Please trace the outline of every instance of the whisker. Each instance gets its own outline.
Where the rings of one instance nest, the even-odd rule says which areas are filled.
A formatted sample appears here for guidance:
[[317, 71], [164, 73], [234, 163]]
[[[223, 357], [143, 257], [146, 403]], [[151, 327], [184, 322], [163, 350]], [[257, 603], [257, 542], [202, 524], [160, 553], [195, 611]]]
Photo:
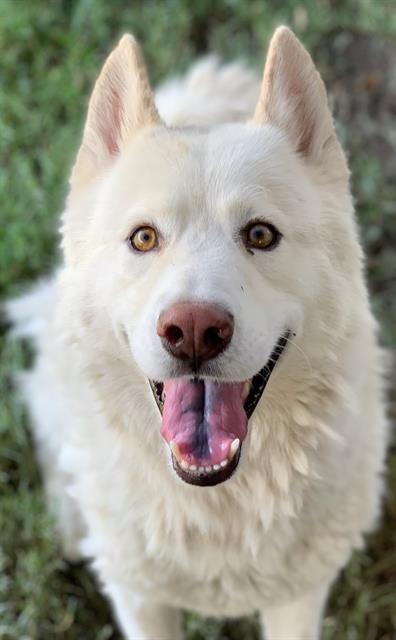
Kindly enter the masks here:
[[309, 357], [299, 345], [297, 345], [293, 339], [287, 336], [285, 336], [285, 341], [291, 345], [301, 353], [305, 360], [308, 366], [310, 375], [313, 376], [313, 367]]

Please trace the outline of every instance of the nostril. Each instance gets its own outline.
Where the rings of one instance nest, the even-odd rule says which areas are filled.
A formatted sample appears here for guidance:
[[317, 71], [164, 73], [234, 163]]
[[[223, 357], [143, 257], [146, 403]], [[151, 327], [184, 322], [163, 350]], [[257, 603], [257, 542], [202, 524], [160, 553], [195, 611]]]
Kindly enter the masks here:
[[204, 342], [207, 347], [211, 348], [217, 348], [223, 345], [226, 340], [223, 336], [223, 331], [216, 327], [210, 327], [204, 331]]
[[176, 347], [181, 345], [184, 339], [184, 335], [182, 329], [175, 325], [171, 325], [166, 329], [165, 336], [166, 340], [173, 346]]

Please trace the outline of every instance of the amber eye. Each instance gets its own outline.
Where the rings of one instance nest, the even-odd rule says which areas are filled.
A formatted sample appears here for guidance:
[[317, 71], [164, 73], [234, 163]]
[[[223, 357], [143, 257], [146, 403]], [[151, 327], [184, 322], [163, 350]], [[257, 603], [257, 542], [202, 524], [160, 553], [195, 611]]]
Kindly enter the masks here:
[[155, 248], [158, 244], [158, 238], [156, 230], [152, 227], [148, 226], [141, 226], [135, 230], [129, 238], [129, 242], [132, 248], [140, 252], [145, 252], [150, 251]]
[[247, 226], [244, 231], [244, 237], [245, 243], [248, 249], [253, 249], [268, 250], [274, 248], [278, 243], [281, 236], [280, 232], [272, 225], [260, 222], [256, 222]]

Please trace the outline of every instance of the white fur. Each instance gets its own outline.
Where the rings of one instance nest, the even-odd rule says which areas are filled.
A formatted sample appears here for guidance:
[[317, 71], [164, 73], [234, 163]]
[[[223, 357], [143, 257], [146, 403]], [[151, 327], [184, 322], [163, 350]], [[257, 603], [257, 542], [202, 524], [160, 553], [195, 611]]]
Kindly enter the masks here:
[[[92, 558], [94, 568], [113, 604], [126, 638], [175, 640], [178, 621], [174, 608], [185, 608], [209, 615], [239, 616], [260, 610], [270, 640], [318, 638], [320, 613], [330, 584], [377, 518], [386, 438], [375, 325], [369, 308], [347, 176], [340, 149], [315, 164], [295, 153], [288, 135], [271, 122], [197, 128], [145, 127], [93, 182], [71, 194], [63, 218], [65, 263], [53, 284], [10, 305], [21, 332], [36, 334], [39, 352], [35, 368], [25, 376], [25, 389], [50, 498], [57, 505], [67, 553]], [[212, 488], [193, 487], [180, 481], [171, 468], [168, 449], [160, 435], [160, 418], [146, 378], [161, 379], [177, 373], [177, 365], [163, 348], [154, 328], [159, 312], [174, 302], [190, 298], [221, 303], [235, 315], [235, 335], [230, 346], [207, 373], [222, 380], [246, 380], [265, 364], [280, 333], [288, 326], [296, 333], [279, 361], [250, 423], [237, 474], [224, 483]], [[223, 69], [205, 61], [182, 80], [159, 91], [159, 109], [167, 123], [189, 123], [203, 104], [194, 86], [204, 86], [205, 124], [218, 123], [220, 101], [215, 97], [225, 78], [229, 84], [223, 118], [236, 114], [238, 120], [253, 113], [257, 88], [256, 79], [240, 65]], [[249, 255], [238, 239], [238, 229], [258, 215], [278, 226], [284, 236], [277, 250]], [[158, 252], [135, 256], [124, 241], [135, 224], [149, 222], [159, 227], [164, 245]], [[241, 101], [241, 87], [249, 98]]]
[[244, 121], [251, 116], [259, 94], [260, 85], [256, 75], [240, 62], [236, 62], [221, 66], [216, 56], [210, 56], [196, 63], [185, 77], [170, 80], [164, 83], [156, 92], [156, 104], [164, 121], [174, 126], [197, 125], [210, 125], [233, 121]]

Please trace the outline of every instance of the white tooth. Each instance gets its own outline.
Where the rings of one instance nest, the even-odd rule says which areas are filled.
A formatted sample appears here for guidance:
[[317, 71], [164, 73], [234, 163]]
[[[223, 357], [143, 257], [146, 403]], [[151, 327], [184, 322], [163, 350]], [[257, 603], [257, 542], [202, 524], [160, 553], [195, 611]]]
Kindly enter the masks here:
[[236, 438], [232, 443], [230, 449], [228, 458], [230, 459], [228, 460], [232, 460], [238, 450], [240, 446], [240, 442], [239, 438]]
[[197, 466], [195, 465], [190, 465], [189, 469], [192, 471], [196, 471], [197, 470]]
[[175, 441], [171, 441], [169, 445], [172, 452], [178, 462], [180, 461], [181, 457], [181, 455], [180, 450], [178, 445]]
[[204, 471], [204, 467], [202, 466], [201, 465], [198, 469], [198, 471], [202, 473]]
[[221, 460], [220, 466], [224, 468], [228, 463], [228, 460], [223, 460], [222, 462]]
[[189, 467], [188, 463], [184, 460], [183, 459], [180, 463], [180, 465], [183, 469], [187, 470]]
[[217, 471], [221, 468], [219, 464], [215, 464], [214, 466], [213, 464], [213, 468], [216, 472]]
[[251, 381], [246, 381], [243, 388], [242, 393], [242, 400], [245, 400], [249, 394], [250, 391]]
[[206, 472], [210, 472], [212, 469], [212, 467], [210, 466], [206, 466], [205, 469]]

